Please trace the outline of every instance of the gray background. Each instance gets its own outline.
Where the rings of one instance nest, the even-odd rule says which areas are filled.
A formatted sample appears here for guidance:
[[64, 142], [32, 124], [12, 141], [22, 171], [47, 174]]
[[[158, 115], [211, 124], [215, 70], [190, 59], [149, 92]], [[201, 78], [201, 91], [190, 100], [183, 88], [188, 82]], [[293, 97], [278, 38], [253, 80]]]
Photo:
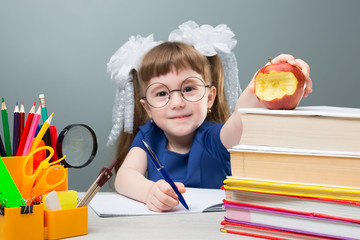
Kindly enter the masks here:
[[[137, 0], [128, 1], [120, 0], [30, 0], [0, 0], [0, 97], [4, 97], [11, 117], [16, 101], [24, 101], [27, 114], [34, 100], [38, 102], [39, 93], [45, 93], [49, 113], [55, 112], [52, 124], [60, 131], [70, 123], [84, 123], [90, 125], [95, 131], [98, 137], [99, 148], [97, 156], [90, 166], [82, 170], [70, 169], [69, 188], [81, 191], [85, 191], [95, 179], [100, 169], [110, 163], [115, 150], [105, 146], [111, 126], [111, 113], [115, 90], [115, 86], [106, 71], [106, 64], [114, 52], [133, 35], [140, 34], [144, 36], [154, 33], [156, 40], [166, 40], [170, 31], [187, 20], [194, 20], [200, 24], [210, 24], [215, 26], [224, 22], [235, 32], [238, 42], [234, 52], [237, 56], [241, 86], [245, 87], [255, 72], [265, 64], [268, 57], [274, 57], [281, 53], [289, 53], [308, 62], [311, 67], [311, 77], [313, 81], [313, 93], [307, 98], [302, 100], [301, 105], [327, 105], [347, 107], [360, 107], [360, 99], [359, 95], [360, 83], [358, 76], [360, 49], [360, 1], [340, 0], [336, 1], [320, 0], [291, 1], [287, 0], [228, 0], [224, 1], [206, 0], [183, 0], [179, 1], [159, 0], [155, 1]], [[109, 190], [108, 185], [102, 190]]]

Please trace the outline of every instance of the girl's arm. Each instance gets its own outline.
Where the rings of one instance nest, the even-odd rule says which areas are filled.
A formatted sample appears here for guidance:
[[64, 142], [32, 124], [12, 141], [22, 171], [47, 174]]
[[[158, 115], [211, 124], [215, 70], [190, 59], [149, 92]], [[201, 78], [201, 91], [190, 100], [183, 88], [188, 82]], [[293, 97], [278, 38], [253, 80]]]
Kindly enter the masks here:
[[[243, 127], [241, 119], [241, 115], [239, 111], [237, 111], [238, 108], [265, 107], [256, 97], [254, 93], [254, 81], [255, 73], [253, 78], [249, 84], [240, 96], [237, 102], [236, 107], [234, 112], [226, 122], [223, 127], [220, 133], [220, 137], [223, 144], [226, 148], [230, 148], [239, 143], [242, 133]], [[306, 87], [304, 97], [308, 97], [308, 94], [312, 92], [312, 83], [311, 79], [309, 75], [310, 71], [310, 67], [307, 63], [300, 59], [296, 59], [291, 55], [285, 54], [281, 54], [272, 60], [273, 63], [286, 62], [292, 65], [296, 66], [301, 69], [306, 78]]]
[[[162, 180], [155, 182], [149, 180], [144, 177], [147, 169], [147, 155], [143, 149], [136, 147], [130, 148], [130, 150], [116, 175], [115, 184], [115, 188], [118, 193], [139, 201], [146, 203], [149, 209], [155, 211], [166, 211], [171, 209], [179, 204], [178, 197], [171, 187], [166, 181]], [[181, 183], [175, 183], [181, 193], [185, 193], [185, 186]]]
[[[152, 182], [148, 180], [144, 177], [147, 167], [146, 153], [142, 149], [134, 147], [130, 149], [123, 163], [117, 172], [115, 182], [115, 188], [117, 192], [126, 196], [133, 198], [142, 202], [146, 202], [147, 189], [152, 186]], [[141, 186], [141, 189], [138, 187]]]

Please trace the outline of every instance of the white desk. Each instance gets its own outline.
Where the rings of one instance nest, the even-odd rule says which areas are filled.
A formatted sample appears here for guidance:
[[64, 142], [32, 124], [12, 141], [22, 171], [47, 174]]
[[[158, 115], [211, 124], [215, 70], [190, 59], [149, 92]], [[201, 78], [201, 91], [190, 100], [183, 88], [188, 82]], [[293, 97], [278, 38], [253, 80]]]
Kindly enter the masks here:
[[89, 206], [88, 233], [89, 234], [69, 239], [80, 240], [122, 240], [129, 239], [133, 240], [143, 239], [150, 240], [154, 239], [158, 240], [167, 239], [165, 240], [174, 239], [190, 240], [197, 239], [204, 239], [208, 240], [215, 239], [229, 240], [234, 239], [246, 239], [253, 240], [256, 238], [245, 237], [243, 236], [220, 232], [220, 223], [226, 214], [223, 212], [200, 213], [178, 214], [159, 215], [141, 216], [131, 216], [104, 218], [99, 218]]

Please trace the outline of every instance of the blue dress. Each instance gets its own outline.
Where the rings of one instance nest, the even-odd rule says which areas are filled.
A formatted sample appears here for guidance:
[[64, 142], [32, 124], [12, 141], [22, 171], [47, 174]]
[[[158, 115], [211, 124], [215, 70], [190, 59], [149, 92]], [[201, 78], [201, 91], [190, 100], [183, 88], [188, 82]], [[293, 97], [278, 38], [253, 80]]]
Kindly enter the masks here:
[[[231, 175], [230, 164], [230, 154], [222, 144], [220, 138], [220, 130], [224, 124], [219, 124], [211, 122], [204, 122], [198, 129], [194, 138], [189, 152], [185, 154], [181, 154], [167, 150], [167, 140], [163, 131], [154, 123], [148, 122], [144, 125], [139, 127], [139, 131], [136, 136], [130, 148], [135, 147], [139, 147], [145, 150], [141, 140], [147, 142], [157, 157], [164, 166], [165, 169], [174, 182], [182, 182], [186, 187], [207, 188], [214, 188], [218, 189], [223, 185], [223, 181], [226, 177]], [[157, 181], [163, 179], [148, 156], [148, 180]]]

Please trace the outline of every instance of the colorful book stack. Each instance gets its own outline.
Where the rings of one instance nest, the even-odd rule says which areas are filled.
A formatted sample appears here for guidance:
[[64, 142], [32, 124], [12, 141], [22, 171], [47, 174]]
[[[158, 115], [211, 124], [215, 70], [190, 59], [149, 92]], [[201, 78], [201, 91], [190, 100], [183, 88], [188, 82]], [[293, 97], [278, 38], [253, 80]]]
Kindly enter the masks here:
[[356, 177], [360, 174], [360, 109], [355, 108], [321, 107], [301, 107], [291, 110], [245, 109], [238, 109], [242, 114], [242, 120], [244, 127], [243, 133], [239, 145], [230, 148], [232, 176], [307, 183], [360, 187], [360, 178]]
[[220, 223], [223, 225], [222, 231], [225, 232], [268, 239], [351, 239], [360, 239], [360, 188], [295, 183], [246, 178], [229, 177], [224, 182], [225, 200], [224, 200], [226, 212], [225, 220]]
[[240, 109], [244, 128], [242, 137], [239, 144], [230, 149], [232, 177], [225, 180], [224, 188], [226, 195], [225, 203], [226, 215], [221, 231], [268, 239], [360, 239], [360, 172], [360, 109], [320, 106], [313, 107], [299, 107], [294, 110]]

